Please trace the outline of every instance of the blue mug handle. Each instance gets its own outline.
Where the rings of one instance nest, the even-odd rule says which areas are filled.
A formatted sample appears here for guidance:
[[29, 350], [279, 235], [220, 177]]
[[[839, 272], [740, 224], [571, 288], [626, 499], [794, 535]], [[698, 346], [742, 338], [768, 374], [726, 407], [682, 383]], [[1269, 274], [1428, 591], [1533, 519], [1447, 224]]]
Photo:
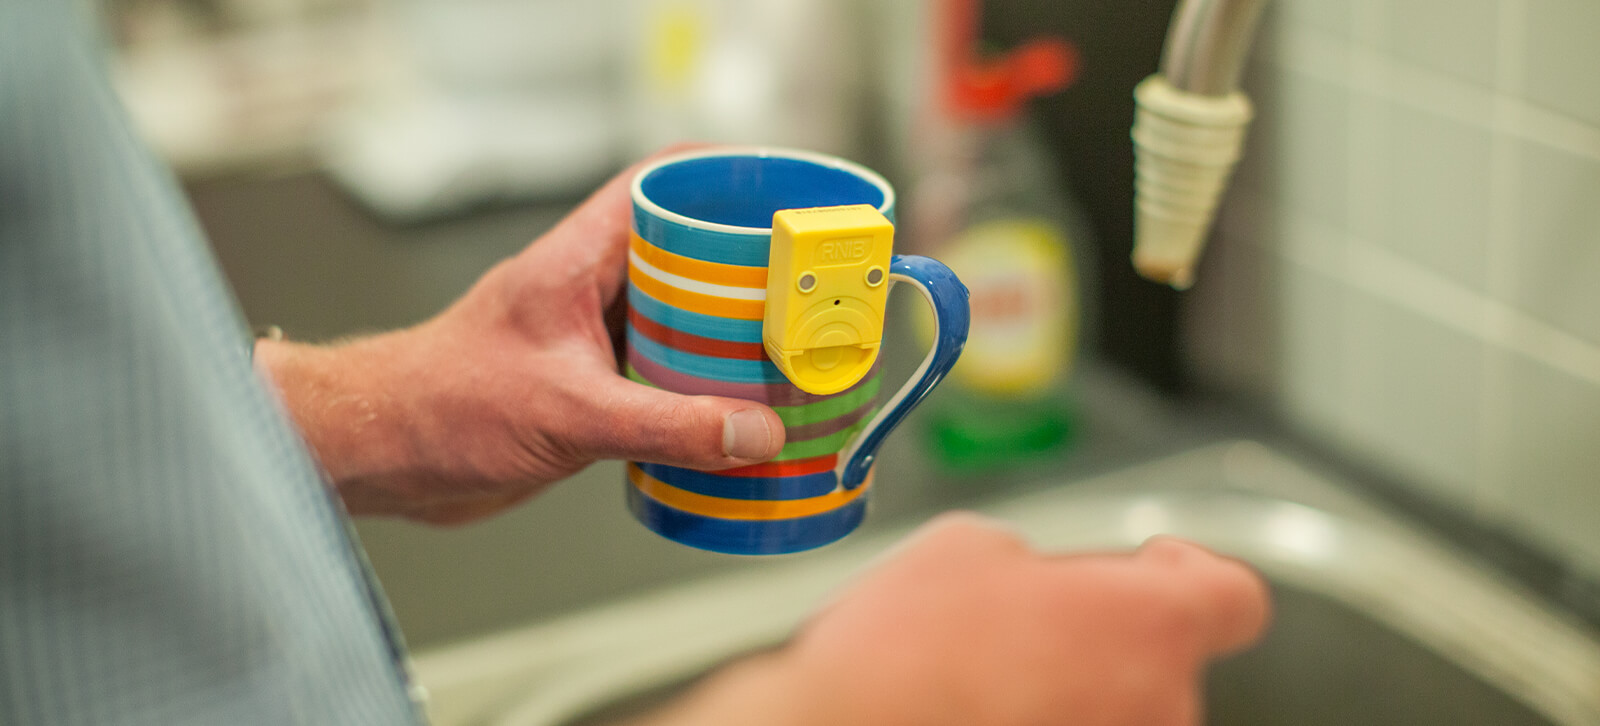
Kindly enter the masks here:
[[966, 342], [970, 323], [969, 291], [946, 265], [930, 258], [912, 255], [893, 255], [890, 268], [891, 282], [906, 282], [915, 286], [935, 312], [935, 343], [909, 380], [886, 404], [840, 458], [839, 480], [844, 489], [852, 490], [860, 486], [876, 459], [879, 448], [889, 435], [905, 418], [945, 377], [956, 362]]

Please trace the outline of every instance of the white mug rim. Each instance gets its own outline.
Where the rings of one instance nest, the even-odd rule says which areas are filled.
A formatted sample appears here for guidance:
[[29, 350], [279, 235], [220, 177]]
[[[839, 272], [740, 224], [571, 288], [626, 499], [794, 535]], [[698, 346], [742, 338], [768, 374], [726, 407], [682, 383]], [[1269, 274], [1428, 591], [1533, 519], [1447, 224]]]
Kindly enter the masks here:
[[752, 227], [724, 224], [697, 219], [666, 209], [647, 197], [642, 190], [643, 180], [650, 174], [668, 165], [697, 159], [729, 157], [793, 159], [837, 169], [853, 174], [878, 188], [883, 194], [883, 201], [878, 207], [879, 212], [888, 215], [895, 202], [895, 191], [882, 175], [862, 165], [834, 155], [792, 148], [761, 146], [723, 146], [679, 153], [661, 158], [640, 169], [634, 176], [631, 183], [632, 202], [650, 215], [687, 227], [708, 231], [747, 235], [771, 235], [771, 227]]

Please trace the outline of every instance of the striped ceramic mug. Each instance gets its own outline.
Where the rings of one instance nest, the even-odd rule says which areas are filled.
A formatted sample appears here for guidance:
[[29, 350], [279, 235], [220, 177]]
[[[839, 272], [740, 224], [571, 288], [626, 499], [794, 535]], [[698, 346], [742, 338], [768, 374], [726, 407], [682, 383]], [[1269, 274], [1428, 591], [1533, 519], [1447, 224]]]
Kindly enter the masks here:
[[893, 219], [894, 191], [881, 176], [859, 165], [830, 156], [783, 149], [723, 148], [669, 156], [642, 169], [632, 181], [633, 231], [630, 239], [626, 375], [638, 382], [683, 394], [728, 396], [761, 402], [774, 408], [785, 423], [787, 444], [772, 462], [711, 473], [639, 461], [627, 464], [627, 497], [631, 510], [642, 523], [667, 538], [702, 549], [739, 554], [779, 554], [814, 548], [844, 537], [863, 520], [877, 450], [890, 431], [941, 381], [959, 355], [968, 327], [967, 290], [944, 265], [924, 257], [894, 255], [889, 279], [914, 285], [935, 310], [940, 334], [916, 374], [880, 408], [877, 403], [881, 380], [876, 365], [857, 385], [838, 393], [818, 396], [797, 389], [767, 357], [761, 342], [773, 214], [784, 209], [867, 204]]

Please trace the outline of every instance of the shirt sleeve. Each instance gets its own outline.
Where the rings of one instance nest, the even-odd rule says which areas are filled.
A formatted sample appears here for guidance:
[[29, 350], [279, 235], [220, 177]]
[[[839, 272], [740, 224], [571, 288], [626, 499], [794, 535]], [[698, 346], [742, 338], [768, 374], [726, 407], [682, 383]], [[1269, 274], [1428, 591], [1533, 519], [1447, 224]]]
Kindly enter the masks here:
[[45, 0], [0, 1], [0, 724], [409, 724], [422, 720], [408, 697], [398, 640], [386, 628], [381, 594], [363, 578], [362, 558], [303, 444], [251, 368], [242, 320], [172, 176], [137, 140], [106, 81], [99, 50], [70, 14], [82, 4]]

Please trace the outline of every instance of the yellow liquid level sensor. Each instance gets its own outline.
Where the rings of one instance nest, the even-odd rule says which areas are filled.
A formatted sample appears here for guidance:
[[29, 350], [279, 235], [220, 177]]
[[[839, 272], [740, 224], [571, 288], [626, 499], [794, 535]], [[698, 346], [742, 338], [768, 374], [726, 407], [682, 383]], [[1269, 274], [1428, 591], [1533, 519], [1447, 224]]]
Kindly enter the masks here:
[[871, 205], [846, 206], [783, 210], [774, 214], [762, 339], [768, 356], [797, 388], [813, 394], [832, 394], [847, 389], [866, 376], [878, 356], [881, 345], [893, 241], [893, 224]]

